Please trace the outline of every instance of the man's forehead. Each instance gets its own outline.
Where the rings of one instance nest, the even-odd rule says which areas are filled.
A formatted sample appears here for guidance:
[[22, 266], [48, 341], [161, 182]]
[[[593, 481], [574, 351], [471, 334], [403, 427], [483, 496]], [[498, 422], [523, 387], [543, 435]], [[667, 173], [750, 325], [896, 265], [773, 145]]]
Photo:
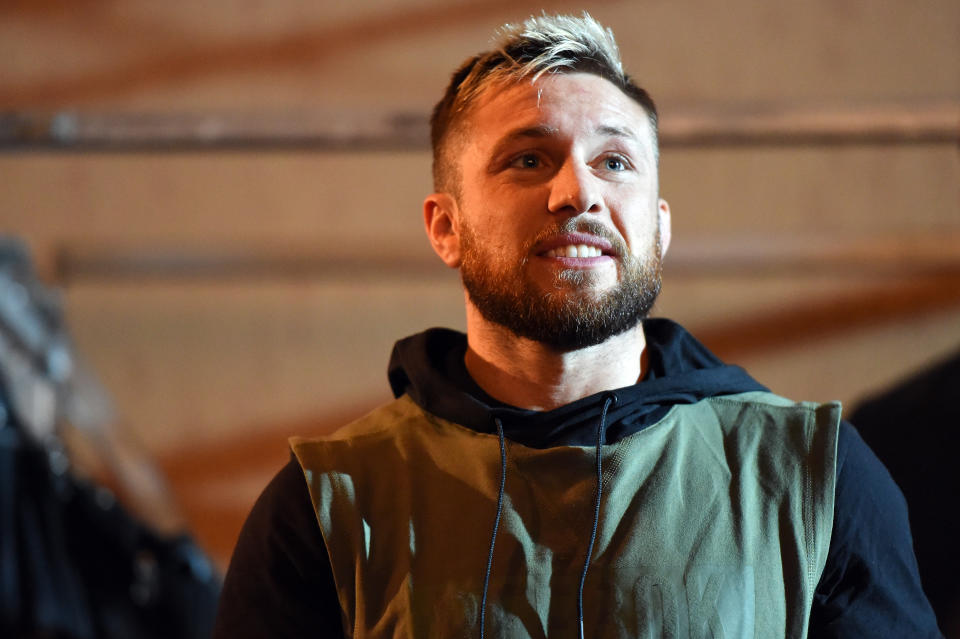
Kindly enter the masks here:
[[[545, 123], [529, 126], [519, 126], [504, 133], [504, 138], [546, 138], [558, 136], [562, 133], [560, 127]], [[597, 135], [609, 137], [634, 138], [639, 137], [638, 132], [632, 127], [623, 125], [619, 126], [608, 124], [597, 124], [591, 131]]]
[[468, 127], [468, 136], [498, 140], [554, 137], [573, 132], [597, 136], [620, 138], [642, 142], [652, 135], [649, 117], [642, 106], [609, 81], [599, 76], [583, 73], [546, 75], [532, 83], [527, 80], [488, 87], [465, 116], [473, 125]]

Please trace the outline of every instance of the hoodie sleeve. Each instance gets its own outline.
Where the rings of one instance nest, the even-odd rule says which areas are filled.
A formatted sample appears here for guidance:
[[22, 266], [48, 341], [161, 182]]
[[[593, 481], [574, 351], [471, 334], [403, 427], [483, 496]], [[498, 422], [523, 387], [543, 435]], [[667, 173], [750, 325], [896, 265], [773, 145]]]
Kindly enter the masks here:
[[270, 483], [256, 502], [239, 536], [223, 586], [213, 639], [250, 639], [268, 637], [279, 639], [309, 637], [343, 637], [341, 613], [326, 547], [315, 516], [304, 477], [299, 465], [291, 458]]
[[809, 633], [812, 639], [843, 638], [900, 639], [907, 637], [920, 639], [942, 637], [931, 607], [922, 589], [908, 521], [906, 502], [887, 470], [850, 424], [843, 421], [839, 435], [834, 526], [826, 567], [816, 590]]

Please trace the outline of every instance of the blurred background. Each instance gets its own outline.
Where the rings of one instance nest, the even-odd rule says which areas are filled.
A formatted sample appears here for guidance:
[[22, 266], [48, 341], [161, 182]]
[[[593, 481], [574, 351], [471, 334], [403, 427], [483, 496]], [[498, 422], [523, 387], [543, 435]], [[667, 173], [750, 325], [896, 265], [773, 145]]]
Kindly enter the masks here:
[[[326, 432], [387, 399], [386, 364], [393, 340], [429, 326], [464, 326], [459, 280], [434, 257], [422, 232], [421, 201], [431, 189], [426, 121], [451, 72], [467, 55], [486, 48], [494, 27], [539, 12], [589, 12], [615, 30], [628, 71], [655, 97], [662, 114], [661, 192], [673, 207], [674, 243], [665, 265], [664, 291], [655, 313], [681, 321], [722, 357], [739, 364], [780, 395], [855, 404], [960, 347], [960, 4], [953, 0], [894, 2], [811, 0], [803, 3], [626, 1], [556, 2], [400, 0], [345, 3], [282, 0], [209, 3], [79, 0], [0, 2], [0, 230], [27, 243], [42, 281], [62, 291], [63, 310], [78, 353], [112, 396], [116, 428], [164, 471], [183, 518], [220, 567], [225, 567], [241, 523], [260, 490], [287, 458], [286, 436]], [[76, 442], [72, 454], [97, 473], [97, 448]]]

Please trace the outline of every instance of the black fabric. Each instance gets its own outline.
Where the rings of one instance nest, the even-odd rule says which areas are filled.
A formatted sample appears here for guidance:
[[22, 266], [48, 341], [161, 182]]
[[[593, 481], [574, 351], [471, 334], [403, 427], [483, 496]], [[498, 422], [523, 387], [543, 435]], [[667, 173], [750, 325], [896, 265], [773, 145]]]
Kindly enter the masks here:
[[960, 492], [960, 466], [956, 462], [960, 449], [960, 404], [956, 395], [960, 387], [960, 350], [863, 403], [850, 415], [866, 442], [889, 469], [891, 474], [902, 490], [909, 506], [909, 516], [922, 582], [943, 628], [950, 638], [960, 638], [960, 581], [956, 578], [960, 564], [960, 513], [955, 506]]
[[[884, 467], [847, 422], [842, 423], [839, 437], [836, 511], [827, 567], [816, 591], [810, 638], [940, 638], [930, 607], [920, 589], [903, 499]], [[327, 554], [302, 473], [292, 458], [259, 498], [241, 534], [226, 579], [215, 639], [258, 637], [342, 636], [341, 616]], [[464, 367], [465, 335], [443, 329], [433, 329], [396, 343], [388, 375], [395, 396], [407, 393], [429, 412], [483, 432], [491, 432], [492, 416], [501, 417], [508, 438], [528, 446], [591, 445], [607, 391], [549, 412], [525, 411], [497, 402], [476, 385]], [[606, 441], [610, 444], [655, 422], [675, 403], [692, 403], [704, 397], [765, 389], [739, 368], [722, 363], [680, 326], [667, 320], [648, 320], [643, 324], [647, 338], [649, 370], [641, 384], [613, 391], [618, 404], [610, 410]]]
[[219, 591], [219, 578], [208, 559], [188, 536], [168, 537], [158, 535], [133, 517], [101, 487], [76, 477], [50, 460], [51, 451], [27, 439], [0, 394], [0, 561], [0, 637], [78, 639], [165, 639], [169, 637], [200, 639], [211, 633]]
[[844, 422], [839, 443], [834, 527], [826, 567], [816, 590], [811, 622], [811, 637], [941, 637], [931, 608], [921, 588], [908, 521], [905, 501], [886, 469], [853, 427]]
[[493, 417], [501, 418], [508, 438], [529, 447], [542, 448], [559, 445], [593, 446], [596, 426], [606, 396], [612, 393], [618, 399], [608, 416], [606, 443], [614, 443], [657, 421], [675, 404], [690, 404], [707, 397], [767, 389], [749, 376], [742, 368], [724, 364], [678, 324], [663, 318], [644, 321], [649, 367], [642, 383], [596, 394], [547, 412], [521, 409], [504, 404], [486, 394], [470, 377], [464, 364], [466, 341], [463, 334], [447, 329], [432, 329], [397, 342], [393, 350], [388, 375], [393, 393], [397, 398], [405, 393], [428, 412], [480, 432], [493, 433]]
[[325, 543], [314, 513], [302, 470], [292, 455], [290, 462], [281, 469], [257, 500], [239, 536], [224, 583], [213, 637], [225, 639], [264, 638], [343, 637], [341, 613]]

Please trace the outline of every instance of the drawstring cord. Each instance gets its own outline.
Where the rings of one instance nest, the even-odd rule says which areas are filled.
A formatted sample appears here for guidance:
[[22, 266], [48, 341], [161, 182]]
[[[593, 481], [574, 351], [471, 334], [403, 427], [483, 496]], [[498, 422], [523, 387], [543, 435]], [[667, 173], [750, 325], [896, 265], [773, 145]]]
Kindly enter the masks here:
[[[583, 610], [582, 598], [585, 581], [590, 564], [599, 524], [599, 515], [602, 497], [602, 448], [604, 439], [605, 423], [609, 407], [617, 402], [617, 396], [611, 393], [606, 397], [597, 430], [596, 457], [596, 491], [592, 529], [578, 590], [579, 639], [584, 639]], [[486, 565], [480, 608], [480, 639], [485, 638], [485, 613], [495, 545], [502, 514], [504, 496], [506, 469], [506, 460], [505, 441], [502, 422], [499, 418], [495, 418], [500, 450], [500, 479], [497, 502], [497, 508]]]
[[577, 599], [579, 628], [579, 638], [584, 639], [584, 627], [583, 604], [582, 598], [585, 581], [590, 564], [597, 533], [602, 494], [602, 449], [606, 417], [609, 406], [617, 401], [616, 395], [610, 394], [606, 398], [597, 431], [596, 456], [596, 492], [592, 530], [584, 564], [580, 579]]
[[500, 450], [500, 481], [497, 502], [497, 510], [490, 543], [483, 586], [480, 613], [480, 639], [484, 639], [485, 627], [485, 614], [488, 590], [495, 544], [502, 513], [504, 495], [506, 468], [506, 462], [505, 441], [502, 423], [499, 418], [495, 418]]

